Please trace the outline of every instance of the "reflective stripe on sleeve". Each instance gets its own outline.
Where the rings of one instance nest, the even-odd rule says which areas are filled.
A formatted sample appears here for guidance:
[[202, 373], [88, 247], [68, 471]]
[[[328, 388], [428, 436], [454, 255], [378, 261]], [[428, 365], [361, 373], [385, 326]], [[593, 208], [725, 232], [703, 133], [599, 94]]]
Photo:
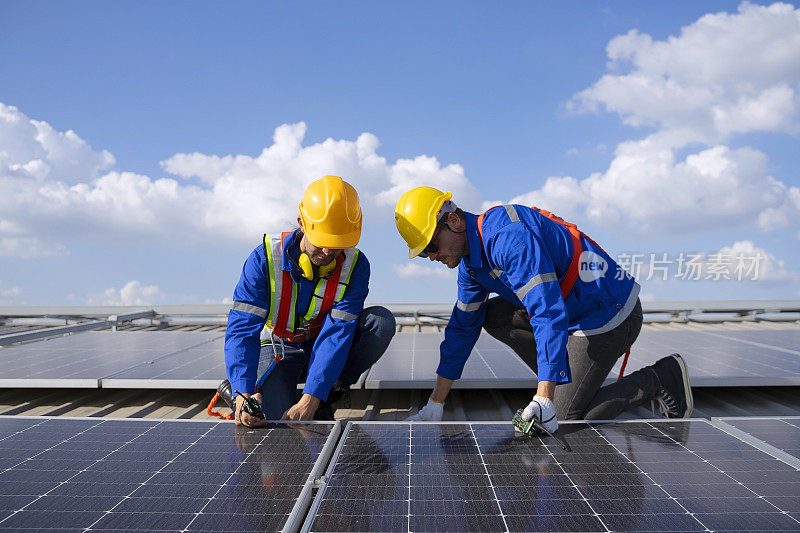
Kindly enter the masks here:
[[457, 301], [456, 305], [458, 309], [464, 312], [473, 312], [478, 310], [488, 299], [488, 294], [482, 301], [478, 301], [469, 303], [465, 303], [459, 300]]
[[550, 273], [541, 274], [534, 276], [526, 285], [516, 292], [517, 297], [522, 301], [529, 291], [535, 287], [543, 283], [548, 282], [557, 281], [557, 277], [554, 272]]
[[505, 205], [502, 207], [504, 207], [511, 222], [519, 222], [519, 218], [517, 213], [513, 205]]
[[356, 319], [359, 316], [343, 310], [337, 309], [332, 309], [330, 312], [331, 317], [337, 319], [345, 321], [351, 321]]
[[234, 301], [231, 310], [240, 311], [258, 316], [261, 318], [266, 318], [268, 313], [266, 309], [243, 302], [238, 301]]

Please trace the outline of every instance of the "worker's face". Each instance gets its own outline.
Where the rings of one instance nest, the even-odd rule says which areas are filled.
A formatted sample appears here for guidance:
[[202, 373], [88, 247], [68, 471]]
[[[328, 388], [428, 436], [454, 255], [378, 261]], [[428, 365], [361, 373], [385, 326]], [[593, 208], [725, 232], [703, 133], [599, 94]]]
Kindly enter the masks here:
[[[438, 261], [450, 268], [456, 268], [465, 254], [465, 235], [460, 227], [462, 225], [460, 220], [455, 214], [451, 213], [451, 217], [439, 224], [438, 228], [430, 242], [424, 251], [431, 261]], [[451, 224], [455, 224], [459, 227], [451, 227]]]
[[[306, 235], [304, 235], [300, 244], [301, 251], [308, 255], [313, 265], [318, 266], [326, 266], [336, 259], [343, 249], [320, 248], [314, 245], [309, 241]], [[302, 220], [298, 217], [298, 224], [302, 225]]]
[[336, 257], [344, 250], [340, 249], [319, 248], [308, 242], [306, 247], [305, 252], [309, 257], [312, 263], [316, 266], [323, 266], [327, 265], [336, 259]]

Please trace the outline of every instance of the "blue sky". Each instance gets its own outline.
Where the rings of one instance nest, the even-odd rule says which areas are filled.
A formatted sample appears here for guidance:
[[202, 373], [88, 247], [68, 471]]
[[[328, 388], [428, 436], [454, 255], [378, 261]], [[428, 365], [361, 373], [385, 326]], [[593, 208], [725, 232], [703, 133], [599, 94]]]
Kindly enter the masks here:
[[360, 246], [372, 263], [371, 301], [449, 301], [455, 298], [455, 280], [442, 265], [408, 261], [390, 214], [400, 192], [422, 183], [452, 190], [461, 206], [476, 212], [496, 202], [536, 203], [576, 222], [612, 254], [667, 254], [672, 264], [682, 252], [752, 257], [761, 265], [760, 281], [699, 281], [642, 279], [648, 299], [800, 298], [800, 149], [800, 10], [797, 3], [657, 2], [466, 3], [462, 2], [239, 3], [5, 2], [0, 3], [0, 272], [0, 304], [165, 303], [219, 302], [229, 298], [243, 261], [263, 232], [284, 230], [307, 183], [326, 173], [340, 174], [360, 190], [367, 222]]

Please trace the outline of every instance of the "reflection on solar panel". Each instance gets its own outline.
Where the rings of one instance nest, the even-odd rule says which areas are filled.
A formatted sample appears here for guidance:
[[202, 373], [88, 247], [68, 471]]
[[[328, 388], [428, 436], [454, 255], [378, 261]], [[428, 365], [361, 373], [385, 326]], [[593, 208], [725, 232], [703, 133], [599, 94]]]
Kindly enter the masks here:
[[220, 332], [131, 332], [93, 331], [0, 349], [0, 386], [11, 387], [97, 387], [100, 378], [137, 366], [150, 363], [168, 355], [200, 346], [222, 336]]
[[782, 452], [791, 456], [796, 459], [795, 464], [800, 466], [800, 417], [793, 417], [769, 418], [765, 417], [753, 418], [724, 417], [713, 419], [717, 421], [721, 421], [759, 440], [764, 442]]
[[[749, 386], [800, 385], [800, 355], [765, 346], [756, 346], [719, 335], [710, 335], [702, 331], [664, 331], [643, 330], [633, 345], [626, 374], [653, 363], [659, 359], [674, 352], [682, 354], [689, 368], [692, 386]], [[608, 382], [617, 380], [621, 359], [611, 372]]]
[[757, 345], [761, 344], [772, 347], [788, 350], [800, 355], [800, 329], [771, 329], [767, 330], [729, 330], [709, 331], [703, 330], [706, 334], [721, 335], [730, 338], [753, 343]]
[[567, 452], [547, 439], [532, 439], [514, 433], [510, 424], [415, 424], [351, 423], [329, 471], [327, 482], [318, 495], [303, 529], [307, 531], [551, 531], [560, 530], [603, 531], [615, 530], [672, 531], [800, 529], [797, 495], [800, 491], [800, 471], [703, 421], [669, 421], [660, 423], [563, 424], [559, 432], [570, 448]]
[[201, 345], [193, 347], [157, 361], [152, 364], [144, 365], [117, 373], [102, 380], [103, 388], [208, 388], [215, 389], [226, 376], [226, 372], [224, 360], [224, 337]]
[[289, 519], [300, 519], [312, 489], [310, 482], [322, 468], [323, 460], [314, 468], [328, 440], [335, 440], [332, 423], [304, 424], [238, 432], [232, 423], [158, 421], [21, 418], [0, 418], [0, 531], [55, 529], [98, 530], [116, 529], [214, 531], [262, 531], [282, 529]]
[[[439, 346], [443, 339], [443, 334], [436, 332], [396, 333], [383, 357], [373, 366], [365, 382], [365, 388], [417, 388], [434, 387], [439, 361]], [[536, 386], [537, 377], [512, 349], [486, 334], [482, 333], [465, 366], [462, 378], [455, 383], [454, 387], [467, 388], [493, 387], [498, 388], [520, 388]]]

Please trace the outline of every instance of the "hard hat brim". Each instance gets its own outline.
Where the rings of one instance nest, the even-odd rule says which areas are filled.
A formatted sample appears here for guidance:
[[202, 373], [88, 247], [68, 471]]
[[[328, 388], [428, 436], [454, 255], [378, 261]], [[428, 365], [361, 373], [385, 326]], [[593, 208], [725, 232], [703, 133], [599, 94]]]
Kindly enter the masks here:
[[338, 235], [329, 234], [314, 230], [306, 230], [304, 232], [309, 242], [317, 248], [340, 249], [347, 249], [355, 247], [360, 240], [361, 232], [361, 228], [359, 225], [358, 229], [346, 234]]
[[452, 198], [452, 192], [444, 192], [438, 200], [433, 204], [430, 213], [430, 220], [433, 222], [427, 230], [424, 236], [424, 241], [419, 245], [413, 248], [409, 248], [409, 259], [412, 259], [418, 256], [430, 243], [436, 231], [437, 223], [436, 219], [441, 208], [444, 203]]

